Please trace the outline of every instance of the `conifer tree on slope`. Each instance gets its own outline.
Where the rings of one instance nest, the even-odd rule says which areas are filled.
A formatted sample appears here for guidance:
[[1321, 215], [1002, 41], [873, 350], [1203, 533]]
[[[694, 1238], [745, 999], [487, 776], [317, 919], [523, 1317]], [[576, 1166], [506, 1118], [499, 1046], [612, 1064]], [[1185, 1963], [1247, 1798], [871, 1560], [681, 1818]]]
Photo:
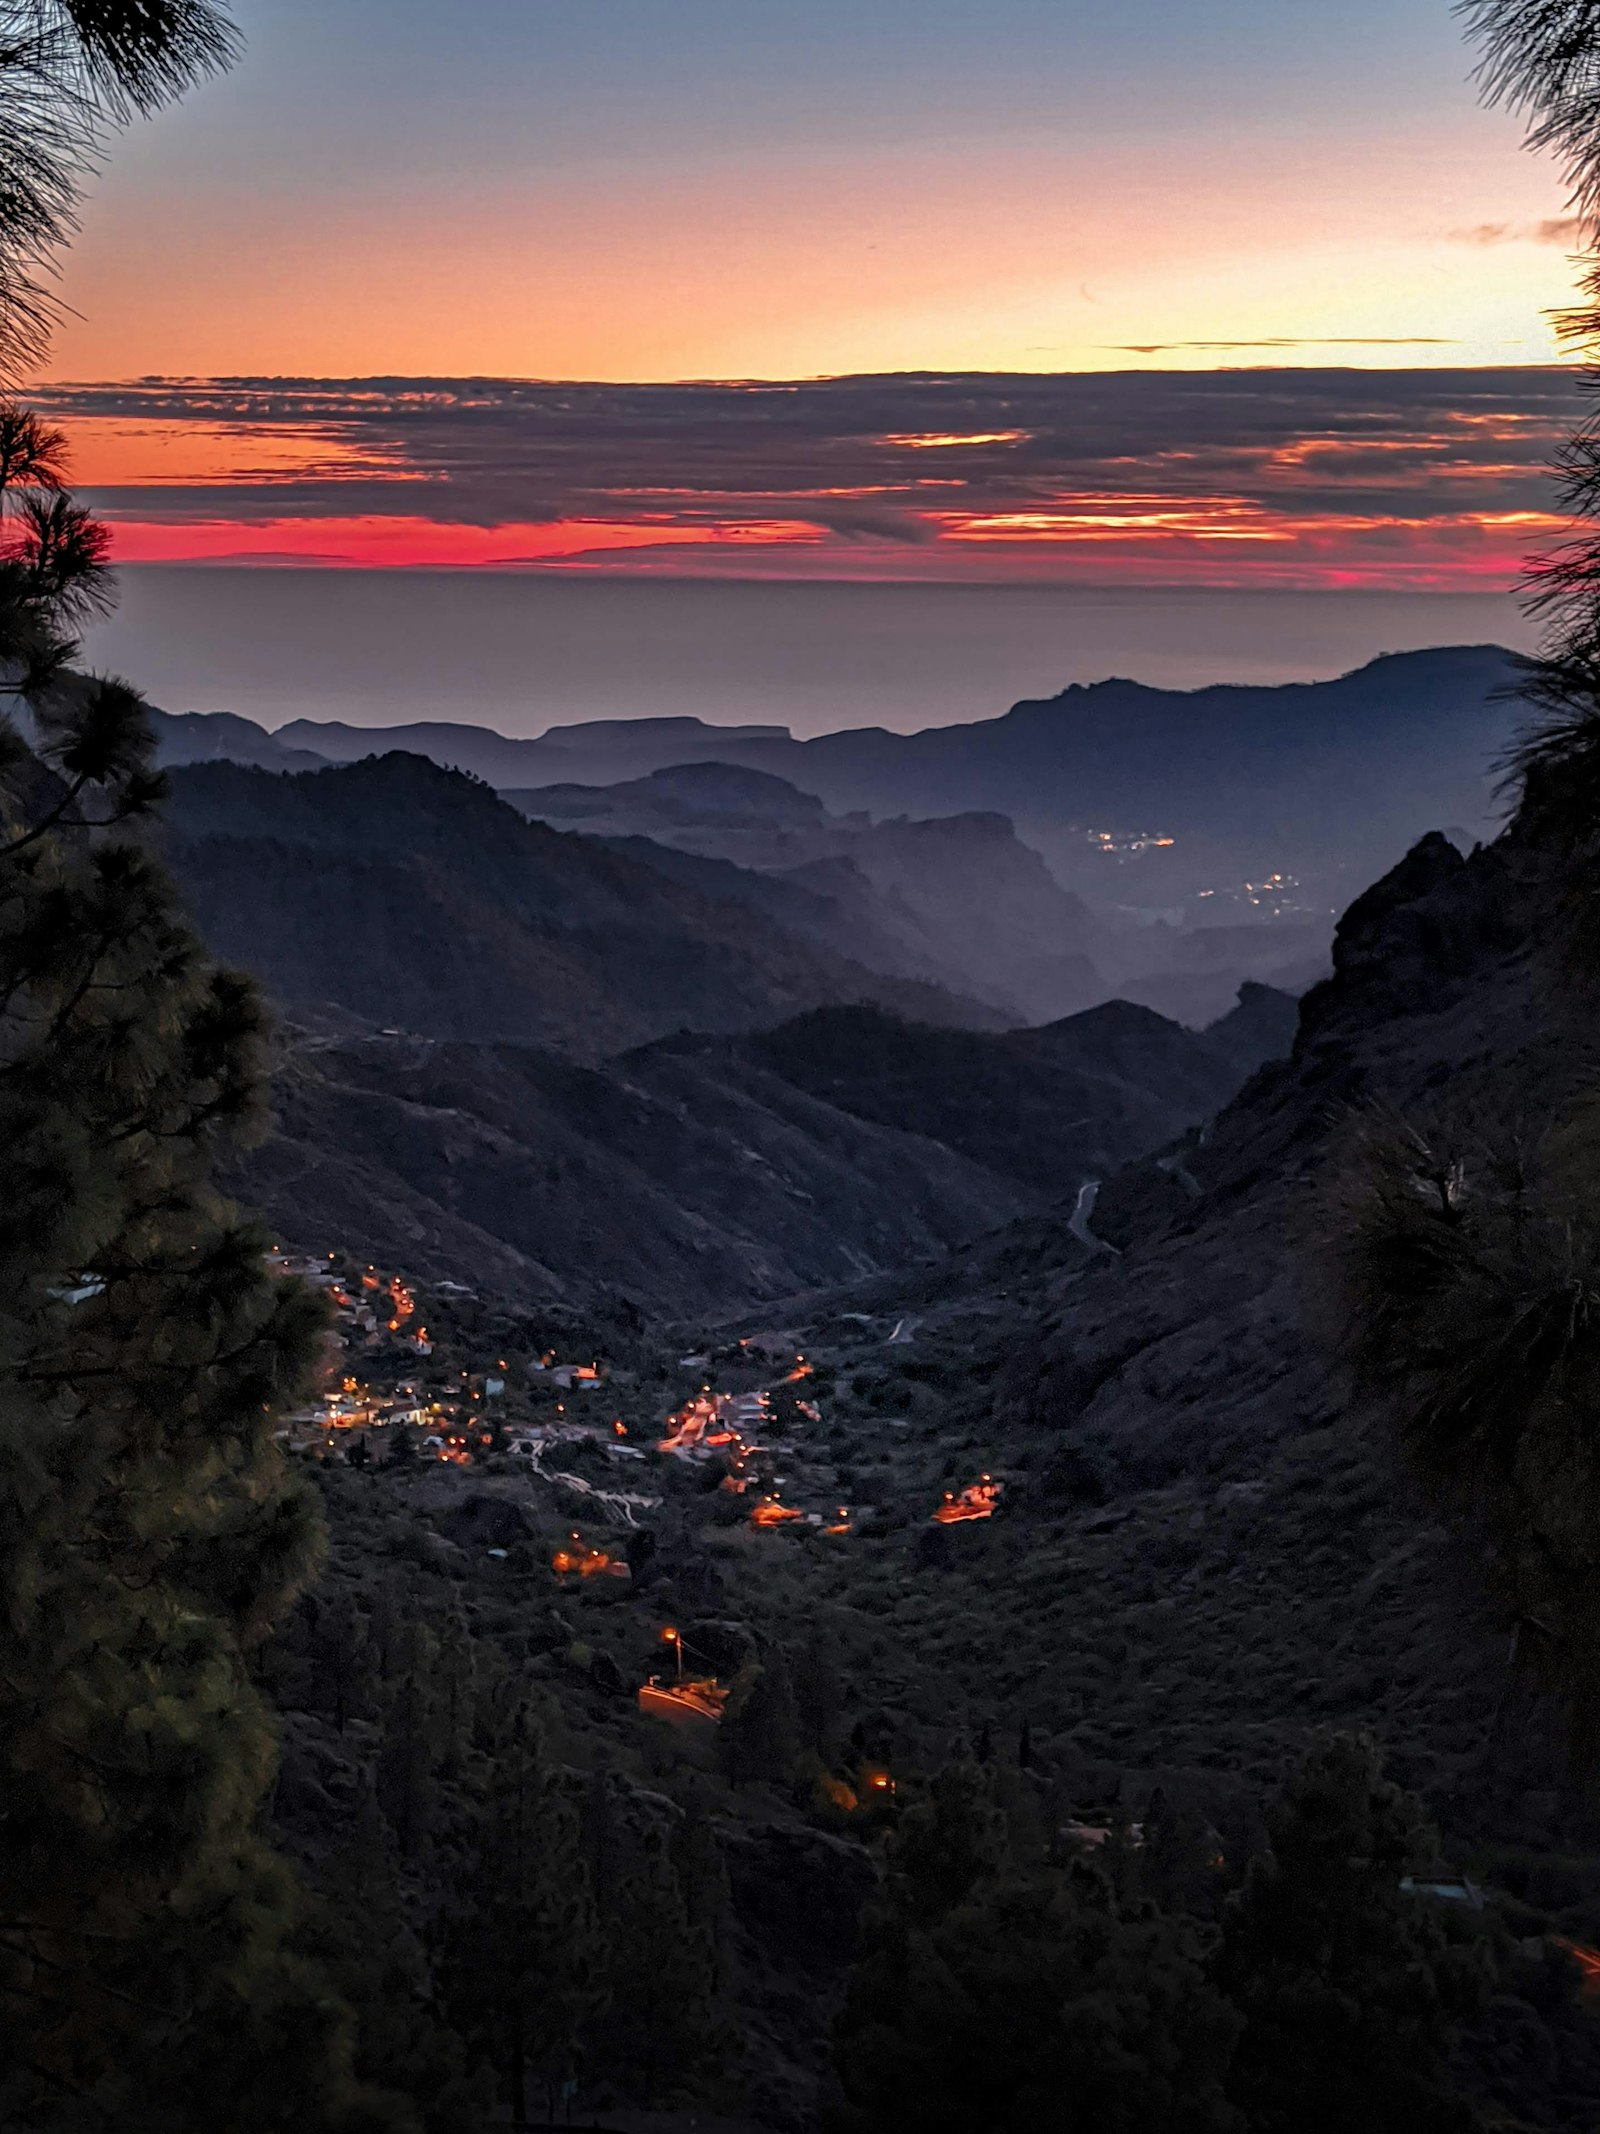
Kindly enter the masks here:
[[210, 0], [0, 0], [0, 382], [12, 390], [43, 354], [58, 308], [49, 287], [53, 254], [72, 231], [76, 202], [86, 177], [99, 165], [107, 132], [132, 116], [152, 114], [202, 77], [230, 64], [239, 41], [225, 10]]
[[262, 1236], [218, 1198], [210, 1178], [218, 1141], [247, 1125], [260, 1103], [261, 1011], [249, 982], [211, 965], [140, 830], [160, 791], [140, 699], [126, 684], [71, 675], [72, 627], [107, 594], [100, 531], [55, 489], [35, 486], [15, 511], [0, 568], [0, 645], [19, 715], [0, 728], [0, 2123], [20, 2128], [200, 2129], [379, 2125], [350, 2082], [348, 2021], [296, 1949], [296, 1892], [256, 1827], [276, 1757], [272, 1721], [250, 1678], [250, 1656], [318, 1560], [319, 1520], [271, 1439], [274, 1411], [300, 1388], [321, 1324], [314, 1298], [265, 1274]]
[[[264, 1274], [260, 1237], [216, 1197], [209, 1175], [219, 1139], [246, 1126], [259, 1101], [260, 1008], [247, 981], [211, 966], [138, 830], [160, 795], [141, 699], [127, 684], [73, 675], [76, 629], [108, 601], [104, 533], [62, 491], [62, 439], [26, 410], [0, 403], [0, 880], [0, 2122], [19, 2129], [364, 2128], [405, 2124], [350, 2080], [349, 2021], [297, 1949], [297, 1894], [256, 1827], [274, 1764], [274, 1730], [250, 1679], [250, 1655], [315, 1563], [320, 1527], [270, 1441], [273, 1410], [296, 1391], [317, 1337], [314, 1302]], [[234, 31], [212, 0], [10, 0], [0, 10], [0, 380], [40, 354], [53, 312], [43, 280], [110, 125], [160, 106], [233, 55]]]
[[[552, 2110], [558, 2085], [577, 2076], [607, 1995], [602, 1938], [580, 1849], [578, 1814], [545, 1758], [537, 1715], [519, 1698], [493, 1731], [469, 1856], [445, 1919], [438, 1970], [445, 2009], [456, 2029], [495, 2074], [515, 2122], [527, 2119], [530, 2081], [543, 2083]], [[657, 1977], [650, 1990], [666, 1991], [666, 1980]]]
[[1270, 1850], [1252, 1861], [1241, 1889], [1229, 1900], [1215, 1975], [1245, 2020], [1226, 2086], [1253, 2134], [1457, 2134], [1467, 2134], [1480, 2123], [1475, 2110], [1455, 2089], [1449, 2066], [1458, 2028], [1486, 1999], [1487, 1954], [1446, 1908], [1403, 1886], [1432, 1864], [1435, 1841], [1418, 1802], [1384, 1777], [1377, 1751], [1365, 1737], [1334, 1735], [1314, 1743], [1267, 1816]]
[[1053, 2134], [1246, 2134], [1221, 2089], [1238, 2021], [1204, 1974], [1202, 1942], [1190, 1922], [1163, 1917], [1153, 1906], [1124, 1903], [1098, 1866], [1059, 1866], [1013, 1843], [986, 1774], [970, 1763], [948, 1768], [895, 1832], [883, 1885], [866, 1916], [856, 1963], [834, 2033], [840, 2099], [828, 2122], [836, 2134], [1011, 2134], [1020, 2127], [1049, 2127]]

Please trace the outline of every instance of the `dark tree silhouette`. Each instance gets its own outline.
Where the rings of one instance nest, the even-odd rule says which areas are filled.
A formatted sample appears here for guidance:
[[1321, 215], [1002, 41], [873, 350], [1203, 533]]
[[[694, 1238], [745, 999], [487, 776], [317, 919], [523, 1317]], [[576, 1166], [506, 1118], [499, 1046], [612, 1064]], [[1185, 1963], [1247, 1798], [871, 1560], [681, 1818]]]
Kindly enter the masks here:
[[[0, 1692], [0, 2120], [9, 2126], [181, 2131], [225, 2121], [240, 2134], [295, 2116], [311, 2128], [375, 2124], [351, 2084], [348, 2017], [297, 1948], [298, 1894], [259, 1834], [259, 1811], [275, 1765], [275, 1726], [252, 1678], [252, 1657], [318, 1562], [321, 1520], [272, 1439], [276, 1412], [301, 1389], [324, 1319], [319, 1299], [266, 1273], [263, 1236], [215, 1193], [216, 1154], [260, 1114], [263, 1013], [249, 981], [210, 962], [137, 824], [160, 794], [142, 702], [129, 686], [60, 672], [75, 621], [106, 592], [99, 531], [57, 488], [30, 490], [0, 574], [0, 618], [41, 659], [12, 661], [17, 719], [0, 721], [0, 1616], [4, 1629]], [[0, 435], [35, 481], [60, 479], [56, 441], [10, 417]]]
[[[1600, 1763], [1600, 1413], [1594, 1390], [1600, 1358], [1600, 1109], [1591, 1093], [1553, 1119], [1519, 1120], [1520, 1098], [1479, 1100], [1479, 1117], [1437, 1106], [1431, 1118], [1371, 1120], [1353, 1139], [1331, 1185], [1334, 1218], [1325, 1229], [1338, 1336], [1362, 1389], [1389, 1407], [1407, 1450], [1431, 1486], [1484, 1534], [1520, 1658], [1534, 1662], [1566, 1697], [1585, 1762]], [[1534, 715], [1504, 765], [1513, 814], [1507, 848], [1518, 874], [1546, 886], [1553, 913], [1545, 1013], [1573, 1061], [1586, 1056], [1600, 966], [1600, 415], [1592, 414], [1566, 443], [1560, 463], [1564, 502], [1579, 524], [1574, 538], [1532, 567], [1531, 600], [1545, 618], [1544, 643], [1519, 680]], [[1566, 320], [1592, 401], [1600, 369], [1600, 4], [1595, 0], [1472, 0], [1459, 11], [1482, 46], [1484, 92], [1528, 116], [1531, 142], [1560, 156], [1585, 254], [1579, 302]]]
[[836, 2134], [1003, 2134], [1032, 2125], [1067, 2134], [1244, 2134], [1222, 2086], [1239, 2023], [1206, 1976], [1204, 1938], [1193, 1924], [1124, 1898], [1098, 1866], [1049, 1864], [1007, 1829], [990, 1773], [964, 1763], [947, 1769], [894, 1833], [882, 1887], [864, 1922], [860, 1949], [835, 2031], [835, 2068], [842, 2099], [830, 2120]]
[[1600, 1381], [1600, 1106], [1590, 1097], [1554, 1127], [1520, 1133], [1513, 1122], [1368, 1120], [1353, 1134], [1325, 1189], [1324, 1294], [1333, 1299], [1336, 1337], [1360, 1393], [1383, 1406], [1421, 1477], [1487, 1548], [1488, 1573], [1514, 1633], [1517, 1658], [1563, 1695], [1583, 1761], [1600, 1758], [1600, 1465], [1595, 1388]]
[[1226, 1914], [1216, 1978], [1245, 2020], [1227, 2086], [1253, 2134], [1388, 2134], [1470, 2134], [1479, 2117], [1453, 2085], [1450, 2062], [1459, 2026], [1487, 2000], [1488, 1968], [1484, 1952], [1465, 1936], [1453, 1939], [1447, 1910], [1406, 1885], [1431, 1864], [1436, 1841], [1418, 1802], [1384, 1777], [1376, 1747], [1364, 1737], [1330, 1736], [1314, 1745], [1268, 1815], [1269, 1851], [1255, 1860]]
[[[1532, 566], [1532, 604], [1547, 620], [1539, 657], [1527, 663], [1521, 686], [1537, 715], [1507, 760], [1508, 786], [1517, 802], [1519, 828], [1567, 860], [1580, 946], [1591, 957], [1600, 943], [1600, 924], [1592, 904], [1596, 837], [1600, 832], [1600, 507], [1600, 413], [1591, 413], [1568, 440], [1558, 460], [1562, 504], [1580, 522], [1576, 535]], [[1600, 337], [1600, 7], [1595, 0], [1465, 0], [1459, 11], [1484, 52], [1478, 75], [1487, 97], [1523, 114], [1529, 121], [1529, 145], [1556, 153], [1565, 173], [1583, 261], [1578, 300], [1562, 323], [1583, 364], [1580, 379], [1592, 402], [1600, 377], [1594, 356]]]
[[55, 251], [71, 233], [81, 187], [100, 162], [108, 132], [134, 115], [153, 113], [201, 78], [230, 64], [239, 39], [225, 11], [210, 0], [7, 0], [0, 8], [0, 381], [12, 385], [43, 354], [57, 312], [49, 285]]
[[443, 2004], [454, 2026], [498, 2077], [502, 2096], [518, 2125], [528, 2117], [530, 2083], [536, 2081], [552, 2093], [580, 2069], [593, 2025], [606, 2006], [605, 1951], [580, 1847], [578, 1814], [544, 1753], [536, 1715], [521, 1700], [495, 1730], [484, 1770], [484, 1792], [466, 1862], [443, 1925], [439, 1968]]

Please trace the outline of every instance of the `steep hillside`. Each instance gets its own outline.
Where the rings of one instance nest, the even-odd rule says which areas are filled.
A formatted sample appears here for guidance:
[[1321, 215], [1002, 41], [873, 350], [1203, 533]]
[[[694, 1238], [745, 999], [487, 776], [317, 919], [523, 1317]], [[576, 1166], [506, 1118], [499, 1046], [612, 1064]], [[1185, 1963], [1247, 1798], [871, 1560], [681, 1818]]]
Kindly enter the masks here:
[[712, 763], [682, 766], [611, 786], [565, 786], [506, 795], [532, 818], [627, 842], [628, 852], [684, 879], [691, 878], [674, 854], [730, 863], [794, 892], [793, 905], [809, 911], [809, 937], [836, 953], [847, 953], [889, 974], [940, 983], [1025, 1021], [1042, 1021], [1088, 1005], [1110, 991], [1094, 961], [1096, 944], [1109, 934], [1079, 898], [1063, 890], [1038, 855], [1019, 841], [1005, 816], [969, 812], [920, 821], [899, 817], [877, 822], [863, 811], [833, 816], [812, 796], [769, 774]]
[[[913, 1026], [869, 1007], [825, 1008], [737, 1043], [746, 1055], [832, 1105], [878, 1123], [913, 1128], [1035, 1191], [1068, 1195], [1084, 1180], [1161, 1147], [1221, 1108], [1255, 1067], [1292, 1033], [1255, 997], [1238, 1021], [1199, 1035], [1129, 1002], [1112, 1002], [1042, 1028], [991, 1035]], [[1292, 1015], [1292, 1004], [1280, 996], [1266, 996]]]
[[592, 1067], [531, 1047], [430, 1042], [415, 1037], [292, 1041], [277, 1080], [277, 1128], [236, 1181], [288, 1239], [309, 1250], [336, 1239], [375, 1258], [495, 1290], [581, 1301], [620, 1291], [648, 1314], [693, 1318], [906, 1267], [1075, 1194], [1083, 1177], [1148, 1151], [1210, 1114], [1242, 1081], [1244, 1062], [1141, 1008], [1099, 1009], [1044, 1031], [989, 1035], [911, 1025], [869, 1008], [825, 1009], [753, 1037], [670, 1037]]
[[174, 771], [165, 845], [191, 910], [216, 952], [253, 970], [292, 1016], [331, 1030], [398, 1028], [437, 1038], [544, 1043], [593, 1057], [683, 1026], [725, 1031], [757, 1027], [821, 1002], [864, 998], [948, 1021], [999, 1022], [999, 1014], [921, 985], [886, 978], [785, 931], [772, 917], [679, 883], [595, 843], [528, 822], [481, 784], [416, 757], [392, 756], [310, 774], [285, 776], [219, 763]]
[[[1156, 1780], [1221, 1812], [1282, 1769], [1315, 1724], [1371, 1726], [1489, 1877], [1517, 1886], [1519, 1847], [1569, 1843], [1589, 1829], [1585, 1807], [1565, 1793], [1559, 1731], [1551, 1712], [1507, 1672], [1507, 1627], [1485, 1602], [1459, 1537], [1445, 1537], [1301, 1325], [1305, 1256], [1319, 1225], [1318, 1179], [1352, 1106], [1378, 1100], [1408, 1106], [1479, 1086], [1518, 1091], [1534, 1121], [1545, 1093], [1571, 1073], [1574, 1052], [1536, 1008], [1532, 955], [1540, 930], [1537, 862], [1505, 844], [1467, 859], [1434, 837], [1353, 905], [1339, 928], [1335, 976], [1305, 1000], [1292, 1057], [1259, 1073], [1203, 1136], [1190, 1136], [1172, 1159], [1129, 1166], [1104, 1191], [1086, 1243], [1054, 1217], [1028, 1220], [916, 1276], [852, 1292], [817, 1311], [807, 1341], [864, 1395], [844, 1458], [870, 1474], [861, 1491], [913, 1523], [942, 1470], [990, 1468], [1009, 1480], [1003, 1515], [924, 1554], [925, 1572], [862, 1555], [836, 1589], [879, 1625], [887, 1647], [947, 1656], [939, 1696], [995, 1727], [1022, 1719], [1106, 1795], [1139, 1802]], [[917, 1328], [895, 1367], [856, 1347], [845, 1308]], [[899, 1694], [931, 1710], [932, 1687], [906, 1668]], [[913, 1421], [891, 1446], [877, 1417], [885, 1411]]]
[[529, 1048], [374, 1039], [362, 1042], [306, 1041], [292, 1048], [277, 1079], [275, 1133], [242, 1167], [235, 1185], [296, 1246], [321, 1251], [330, 1238], [389, 1263], [506, 1293], [580, 1301], [620, 1292], [651, 1316], [698, 1316], [909, 1265], [1042, 1203], [1039, 1192], [998, 1176], [924, 1136], [861, 1120], [726, 1052], [710, 1070], [694, 1057], [655, 1047], [598, 1069]]

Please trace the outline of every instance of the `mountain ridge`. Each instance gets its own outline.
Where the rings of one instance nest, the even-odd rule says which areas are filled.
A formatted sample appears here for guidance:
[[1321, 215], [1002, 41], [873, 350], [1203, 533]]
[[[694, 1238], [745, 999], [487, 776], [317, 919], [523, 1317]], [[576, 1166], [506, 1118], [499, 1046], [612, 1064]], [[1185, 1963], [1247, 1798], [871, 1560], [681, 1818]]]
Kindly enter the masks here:
[[395, 747], [416, 749], [510, 789], [622, 783], [688, 762], [709, 760], [781, 776], [834, 811], [927, 817], [987, 810], [1006, 815], [1070, 890], [1159, 910], [1206, 894], [1232, 901], [1241, 919], [1257, 918], [1249, 885], [1284, 875], [1301, 907], [1330, 916], [1430, 828], [1460, 829], [1468, 842], [1494, 834], [1499, 819], [1491, 771], [1519, 721], [1512, 700], [1520, 661], [1503, 647], [1466, 645], [1382, 655], [1331, 679], [1281, 684], [1214, 684], [1182, 692], [1115, 678], [1025, 700], [994, 716], [902, 733], [862, 726], [806, 739], [759, 726], [718, 728], [693, 719], [596, 723], [524, 740], [445, 721], [372, 729], [300, 720], [261, 741], [347, 761]]
[[288, 776], [220, 762], [173, 771], [163, 845], [199, 926], [218, 953], [251, 967], [292, 1015], [344, 1031], [403, 1025], [424, 1036], [546, 1044], [598, 1057], [690, 1023], [721, 1030], [753, 1027], [828, 999], [866, 998], [932, 1018], [995, 1024], [1002, 1016], [932, 986], [886, 978], [783, 931], [772, 918], [667, 878], [597, 843], [528, 822], [481, 783], [420, 758], [395, 755]]

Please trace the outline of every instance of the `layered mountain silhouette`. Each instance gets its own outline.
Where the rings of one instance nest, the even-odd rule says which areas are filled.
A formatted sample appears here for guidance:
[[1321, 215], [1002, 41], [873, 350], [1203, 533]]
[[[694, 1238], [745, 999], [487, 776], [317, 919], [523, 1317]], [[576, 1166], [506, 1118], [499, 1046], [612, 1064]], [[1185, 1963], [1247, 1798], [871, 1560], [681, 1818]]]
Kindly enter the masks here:
[[[1497, 826], [1493, 767], [1519, 723], [1514, 656], [1491, 645], [1389, 655], [1325, 683], [1171, 691], [1115, 679], [1016, 704], [1005, 716], [907, 734], [860, 728], [800, 741], [778, 726], [715, 727], [692, 718], [595, 722], [521, 739], [442, 721], [376, 730], [300, 719], [273, 735], [232, 717], [160, 719], [162, 759], [173, 764], [231, 755], [281, 772], [401, 750], [480, 777], [547, 822], [613, 840], [684, 887], [745, 903], [811, 946], [843, 953], [885, 975], [943, 984], [1026, 1020], [1045, 1019], [1114, 995], [1135, 998], [1195, 1026], [1217, 1019], [1246, 980], [1298, 992], [1323, 974], [1334, 915], [1427, 829], [1445, 829], [1464, 850]], [[696, 873], [692, 860], [733, 862], [741, 875]], [[1026, 954], [1011, 937], [1022, 914], [1033, 939]]]
[[[251, 1163], [247, 1185], [289, 1235], [314, 1243], [359, 1210], [369, 1248], [437, 1272], [477, 1266], [555, 1293], [625, 1290], [646, 1309], [688, 1314], [884, 1274], [987, 1230], [1067, 1203], [1086, 1177], [1109, 1177], [1100, 1220], [1118, 1222], [1126, 1166], [1207, 1119], [1292, 1038], [1292, 1005], [1279, 990], [1238, 980], [1274, 956], [1300, 988], [1318, 972], [1321, 938], [1312, 919], [1190, 921], [1088, 904], [1018, 835], [996, 799], [1038, 812], [1088, 793], [1109, 807], [1165, 793], [1177, 846], [1090, 853], [1110, 873], [1166, 864], [1196, 822], [1241, 835], [1295, 809], [1328, 832], [1361, 804], [1396, 827], [1408, 810], [1487, 811], [1481, 762], [1516, 714], [1493, 694], [1511, 671], [1506, 654], [1466, 649], [1378, 662], [1341, 682], [1289, 690], [1151, 691], [1120, 683], [1066, 693], [983, 725], [920, 735], [842, 734], [812, 744], [749, 728], [718, 741], [783, 763], [647, 760], [707, 743], [693, 720], [570, 730], [477, 759], [505, 781], [533, 759], [630, 773], [493, 790], [480, 773], [393, 751], [308, 772], [302, 745], [356, 742], [306, 722], [273, 738], [231, 721], [167, 722], [165, 753], [258, 749], [256, 765], [210, 760], [175, 768], [166, 848], [196, 917], [217, 952], [258, 972], [289, 1027], [279, 1134]], [[1182, 1208], [1191, 1166], [1177, 1158], [1140, 1190]], [[477, 737], [444, 727], [425, 736], [470, 759]]]
[[[1079, 889], [1103, 880], [1108, 864], [1149, 892], [1183, 893], [1287, 866], [1307, 877], [1338, 873], [1346, 900], [1428, 828], [1461, 828], [1476, 837], [1493, 822], [1492, 765], [1519, 715], [1503, 695], [1518, 673], [1513, 655], [1495, 646], [1460, 646], [1385, 656], [1334, 680], [1273, 686], [1217, 685], [1182, 693], [1115, 678], [1014, 705], [1004, 716], [906, 734], [856, 728], [803, 741], [772, 727], [715, 728], [693, 719], [594, 723], [520, 740], [446, 722], [377, 730], [300, 719], [278, 731], [276, 745], [348, 761], [379, 749], [407, 748], [472, 771], [504, 789], [621, 783], [675, 765], [711, 760], [777, 774], [838, 812], [864, 808], [877, 815], [999, 811]], [[1171, 835], [1175, 846], [1114, 857], [1090, 832]]]
[[748, 1036], [681, 1035], [589, 1064], [537, 1047], [402, 1037], [343, 1039], [291, 1034], [283, 1050], [273, 1137], [247, 1160], [236, 1183], [285, 1236], [314, 1250], [329, 1236], [417, 1271], [581, 1303], [620, 1293], [648, 1314], [697, 1317], [905, 1268], [1023, 1215], [1071, 1202], [1084, 1178], [1150, 1150], [1209, 1116], [1284, 1032], [1294, 1004], [1279, 996], [1246, 1007], [1255, 1030], [1194, 1034], [1144, 1009], [1111, 1005], [1034, 1032], [979, 1033], [912, 1025], [871, 1006], [825, 1009]]
[[[164, 845], [195, 919], [217, 953], [256, 972], [284, 1018], [276, 1132], [237, 1180], [285, 1237], [318, 1249], [332, 1236], [418, 1270], [579, 1300], [620, 1291], [650, 1313], [695, 1314], [888, 1271], [1075, 1193], [1083, 1177], [1150, 1149], [1212, 1112], [1286, 1032], [1291, 1003], [1201, 1036], [1138, 1006], [1107, 1006], [1036, 1029], [1006, 1031], [1001, 1011], [928, 982], [872, 971], [799, 919], [820, 893], [722, 861], [565, 833], [526, 819], [481, 782], [418, 757], [397, 754], [301, 774], [212, 762], [174, 770]], [[1072, 906], [1034, 856], [984, 825], [1050, 910]], [[970, 824], [927, 825], [959, 844]]]
[[[1127, 950], [1078, 897], [1062, 888], [1038, 854], [1018, 840], [1009, 819], [994, 812], [877, 820], [864, 810], [832, 815], [820, 800], [770, 773], [708, 763], [677, 766], [607, 787], [564, 786], [505, 795], [528, 816], [608, 839], [678, 880], [754, 902], [797, 932], [886, 973], [943, 984], [1024, 1021], [1047, 1020], [1104, 998], [1108, 989], [1095, 955], [1115, 967]], [[717, 869], [684, 864], [689, 857], [732, 864]]]
[[864, 999], [932, 1020], [1000, 1024], [1003, 1014], [934, 987], [882, 975], [789, 931], [748, 904], [672, 880], [620, 852], [528, 822], [481, 783], [417, 757], [395, 755], [291, 777], [219, 762], [173, 772], [165, 847], [195, 919], [218, 953], [255, 971], [281, 1006], [300, 1021], [331, 1031], [398, 1029], [433, 1038], [532, 1042], [595, 1057], [682, 1027], [729, 1031], [759, 1027], [821, 1002]]

